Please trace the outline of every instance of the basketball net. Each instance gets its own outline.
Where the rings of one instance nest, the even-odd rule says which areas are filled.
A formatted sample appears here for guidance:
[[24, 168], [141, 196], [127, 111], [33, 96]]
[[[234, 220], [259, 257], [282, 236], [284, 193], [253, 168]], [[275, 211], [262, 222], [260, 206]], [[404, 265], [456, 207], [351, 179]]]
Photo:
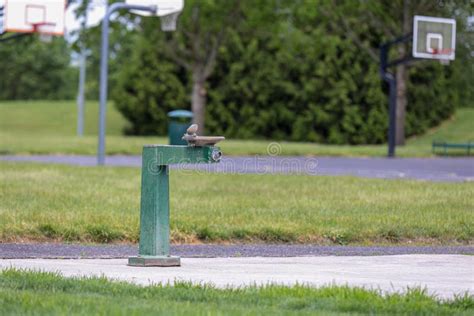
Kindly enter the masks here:
[[439, 50], [437, 49], [433, 49], [433, 55], [436, 56], [439, 61], [441, 65], [445, 65], [445, 66], [450, 64], [450, 60], [443, 56], [448, 56], [455, 50], [451, 49], [443, 49]]
[[181, 12], [174, 12], [176, 13], [167, 14], [169, 15], [160, 16], [161, 26], [161, 30], [166, 32], [169, 31], [175, 31], [176, 29], [177, 19], [180, 13]]
[[450, 60], [446, 59], [440, 59], [439, 61], [441, 65], [442, 65], [446, 66], [450, 64]]
[[53, 26], [56, 24], [52, 23], [47, 23], [43, 22], [41, 23], [36, 23], [32, 24], [34, 32], [39, 34], [39, 38], [41, 42], [46, 43], [51, 43], [53, 35], [49, 33], [46, 33], [41, 30], [42, 27], [47, 26]]

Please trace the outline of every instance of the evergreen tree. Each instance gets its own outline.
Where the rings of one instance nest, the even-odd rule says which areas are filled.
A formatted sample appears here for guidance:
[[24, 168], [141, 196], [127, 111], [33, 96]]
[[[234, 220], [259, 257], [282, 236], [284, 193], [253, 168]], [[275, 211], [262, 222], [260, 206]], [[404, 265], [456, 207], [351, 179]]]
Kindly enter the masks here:
[[[369, 56], [387, 38], [383, 30], [370, 23], [364, 23], [357, 19], [360, 11], [355, 2], [348, 2], [353, 8], [349, 21], [360, 21], [354, 24], [350, 33], [336, 23], [339, 11], [331, 13], [332, 1], [275, 2], [242, 0], [239, 4], [241, 18], [236, 26], [226, 29], [225, 38], [218, 47], [212, 72], [203, 84], [206, 94], [205, 116], [207, 132], [235, 138], [265, 138], [313, 141], [337, 144], [372, 144], [385, 142], [388, 122], [387, 110], [388, 106], [387, 92], [379, 76], [379, 63]], [[192, 71], [171, 54], [176, 45], [184, 45], [180, 49], [185, 51], [190, 42], [183, 39], [189, 30], [181, 25], [192, 25], [192, 15], [184, 13], [179, 19], [177, 35], [160, 33], [156, 19], [142, 19], [142, 31], [133, 43], [134, 50], [120, 71], [117, 93], [114, 99], [118, 107], [132, 123], [131, 132], [140, 134], [165, 133], [167, 123], [166, 111], [176, 108], [189, 108], [192, 101], [190, 94], [195, 83]], [[410, 69], [407, 84], [407, 98], [409, 106], [406, 116], [406, 132], [408, 136], [421, 133], [438, 124], [452, 114], [462, 93], [459, 88], [466, 79], [459, 79], [459, 59], [446, 68], [433, 61], [418, 62]], [[359, 43], [354, 42], [354, 35], [360, 39]], [[189, 62], [194, 62], [191, 54]], [[172, 48], [171, 52], [163, 47]], [[207, 23], [205, 18], [200, 23]]]
[[51, 43], [44, 43], [40, 41], [37, 35], [32, 35], [18, 38], [0, 43], [0, 99], [71, 99], [75, 97], [76, 79], [76, 70], [70, 66], [70, 54], [71, 52], [67, 43], [62, 37], [54, 37]]

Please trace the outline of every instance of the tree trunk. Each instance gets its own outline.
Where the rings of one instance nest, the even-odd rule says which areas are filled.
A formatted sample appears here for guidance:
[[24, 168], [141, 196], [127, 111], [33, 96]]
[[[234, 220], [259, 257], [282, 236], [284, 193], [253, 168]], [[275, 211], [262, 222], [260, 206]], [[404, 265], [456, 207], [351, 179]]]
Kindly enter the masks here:
[[[396, 145], [405, 145], [405, 124], [407, 101], [407, 90], [408, 74], [406, 65], [401, 64], [396, 67], [397, 93], [397, 100], [396, 123], [395, 141]], [[410, 0], [404, 0], [403, 5], [403, 20], [402, 31], [404, 35], [410, 32], [411, 26], [410, 4]], [[403, 59], [407, 53], [406, 44], [400, 44], [398, 48], [398, 56]]]
[[[401, 145], [405, 145], [405, 123], [407, 100], [407, 87], [406, 83], [407, 79], [407, 70], [405, 65], [400, 65], [396, 67], [397, 93], [397, 98], [396, 121], [395, 142], [397, 146]], [[399, 52], [404, 53], [405, 49], [400, 49]], [[403, 48], [403, 45], [399, 46]]]
[[206, 95], [207, 93], [205, 88], [205, 84], [206, 80], [205, 80], [203, 75], [199, 73], [195, 73], [192, 77], [193, 77], [193, 84], [191, 100], [192, 106], [192, 111], [194, 115], [193, 123], [198, 124], [199, 128], [198, 133], [199, 135], [203, 135], [205, 130], [205, 119]]

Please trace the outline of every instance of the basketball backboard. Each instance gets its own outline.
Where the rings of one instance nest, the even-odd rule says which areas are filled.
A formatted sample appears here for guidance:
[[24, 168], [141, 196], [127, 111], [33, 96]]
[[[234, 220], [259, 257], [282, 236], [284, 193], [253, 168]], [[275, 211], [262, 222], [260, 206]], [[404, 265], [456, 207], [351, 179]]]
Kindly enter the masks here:
[[421, 58], [445, 60], [455, 60], [456, 21], [452, 19], [422, 16], [414, 16], [413, 35], [413, 57], [417, 58]]
[[34, 33], [34, 32], [51, 35], [64, 35], [66, 2], [65, 0], [6, 0], [4, 8], [4, 31], [7, 32]]
[[164, 31], [172, 31], [176, 29], [176, 24], [178, 16], [183, 9], [184, 5], [184, 0], [126, 0], [125, 2], [128, 4], [137, 5], [152, 6], [156, 6], [157, 11], [154, 13], [147, 11], [132, 10], [133, 13], [145, 16], [150, 16], [152, 15], [159, 16], [161, 20], [161, 29]]

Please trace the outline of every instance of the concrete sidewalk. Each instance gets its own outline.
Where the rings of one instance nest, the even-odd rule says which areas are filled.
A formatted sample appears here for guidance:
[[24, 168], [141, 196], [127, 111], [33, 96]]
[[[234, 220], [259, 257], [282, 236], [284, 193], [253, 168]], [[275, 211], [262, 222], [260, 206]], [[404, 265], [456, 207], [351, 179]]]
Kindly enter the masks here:
[[330, 284], [356, 286], [378, 289], [389, 292], [403, 292], [409, 287], [426, 287], [429, 293], [444, 298], [451, 298], [454, 294], [474, 293], [474, 257], [462, 255], [399, 255], [395, 256], [374, 256], [370, 257], [356, 256], [337, 257], [333, 256], [319, 257], [266, 258], [260, 257], [236, 258], [182, 258], [182, 266], [172, 268], [142, 267], [128, 267], [126, 259], [12, 259], [0, 260], [0, 270], [10, 267], [58, 272], [67, 277], [74, 276], [105, 276], [111, 279], [122, 280], [139, 284], [166, 283], [180, 280], [198, 283], [211, 283], [219, 287], [231, 286], [236, 287], [255, 284], [259, 285], [271, 283], [290, 285], [298, 283], [317, 287]]

